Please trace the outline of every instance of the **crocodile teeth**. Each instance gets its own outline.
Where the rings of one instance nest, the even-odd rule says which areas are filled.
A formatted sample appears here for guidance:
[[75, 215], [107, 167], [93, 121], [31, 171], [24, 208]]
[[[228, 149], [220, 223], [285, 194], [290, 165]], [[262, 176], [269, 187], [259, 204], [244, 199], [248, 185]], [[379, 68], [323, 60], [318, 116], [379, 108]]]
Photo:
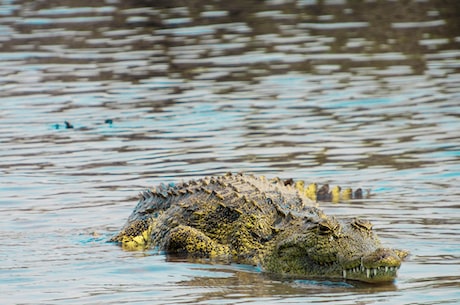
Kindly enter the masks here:
[[398, 271], [399, 267], [393, 267], [385, 266], [373, 268], [367, 268], [362, 265], [359, 266], [354, 268], [347, 269], [342, 271], [343, 278], [346, 278], [347, 274], [352, 273], [350, 274], [357, 273], [363, 273], [365, 270], [367, 278], [374, 277], [378, 275], [380, 270], [380, 273], [386, 273]]

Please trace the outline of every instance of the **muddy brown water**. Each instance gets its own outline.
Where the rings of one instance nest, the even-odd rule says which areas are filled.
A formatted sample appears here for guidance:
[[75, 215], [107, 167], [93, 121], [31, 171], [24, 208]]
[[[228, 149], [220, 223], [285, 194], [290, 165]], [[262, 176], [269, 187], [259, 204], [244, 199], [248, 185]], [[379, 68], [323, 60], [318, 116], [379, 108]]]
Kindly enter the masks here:
[[[0, 0], [0, 236], [0, 287], [2, 304], [183, 304], [289, 304], [312, 303], [351, 304], [458, 304], [460, 300], [460, 192], [460, 10], [458, 1], [317, 1], [313, 0], [229, 1], [45, 1]], [[370, 189], [370, 199], [322, 206], [329, 214], [359, 216], [372, 221], [384, 244], [412, 251], [393, 284], [374, 286], [311, 279], [293, 280], [270, 277], [251, 266], [196, 263], [147, 252], [126, 252], [105, 241], [122, 226], [136, 203], [137, 192], [158, 183], [221, 174], [230, 170]]]

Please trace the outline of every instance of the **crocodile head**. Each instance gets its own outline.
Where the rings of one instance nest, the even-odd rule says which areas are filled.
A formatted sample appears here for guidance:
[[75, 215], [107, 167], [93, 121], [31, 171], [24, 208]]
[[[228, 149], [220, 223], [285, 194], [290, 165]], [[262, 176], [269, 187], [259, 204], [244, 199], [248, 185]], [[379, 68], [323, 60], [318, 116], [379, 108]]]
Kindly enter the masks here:
[[293, 216], [296, 220], [290, 220], [288, 225], [284, 227], [283, 231], [274, 243], [273, 249], [263, 262], [263, 267], [269, 272], [302, 277], [311, 277], [332, 278], [356, 280], [371, 283], [388, 282], [394, 280], [403, 259], [408, 255], [406, 251], [384, 248], [372, 228], [372, 224], [368, 221], [356, 218], [348, 219], [338, 219], [326, 216], [321, 210], [312, 207], [304, 216]]

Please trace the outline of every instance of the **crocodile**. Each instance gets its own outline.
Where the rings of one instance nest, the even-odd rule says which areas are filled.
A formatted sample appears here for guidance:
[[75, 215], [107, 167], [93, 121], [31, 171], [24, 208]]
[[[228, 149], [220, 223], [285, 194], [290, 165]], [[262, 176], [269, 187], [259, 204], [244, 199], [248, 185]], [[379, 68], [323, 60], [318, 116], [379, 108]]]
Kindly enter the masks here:
[[307, 185], [302, 181], [284, 180], [278, 178], [268, 179], [263, 176], [228, 173], [224, 175], [161, 185], [141, 192], [139, 201], [124, 227], [110, 241], [120, 244], [124, 250], [140, 250], [151, 249], [162, 253], [258, 266], [266, 273], [298, 278], [325, 278], [345, 280], [354, 280], [371, 283], [391, 282], [395, 279], [403, 259], [408, 255], [407, 251], [383, 247], [370, 222], [357, 217], [343, 218], [328, 216], [317, 206], [318, 198], [331, 200], [361, 198], [363, 192], [335, 187], [330, 190], [328, 186], [319, 187], [315, 183]]

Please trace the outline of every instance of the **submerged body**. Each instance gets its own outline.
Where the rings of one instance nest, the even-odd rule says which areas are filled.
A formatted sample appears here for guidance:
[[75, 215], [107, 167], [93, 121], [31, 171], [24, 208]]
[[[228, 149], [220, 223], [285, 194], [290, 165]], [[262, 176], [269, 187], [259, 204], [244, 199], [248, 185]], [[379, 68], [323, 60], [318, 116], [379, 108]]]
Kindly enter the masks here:
[[[111, 240], [120, 243], [126, 250], [135, 250], [153, 248], [166, 252], [260, 266], [266, 272], [299, 277], [315, 277], [349, 279], [367, 282], [381, 282], [392, 281], [395, 277], [406, 252], [382, 247], [369, 222], [358, 218], [346, 219], [339, 219], [325, 215], [321, 210], [315, 207], [315, 200], [322, 195], [332, 200], [339, 197], [350, 198], [353, 194], [350, 189], [341, 193], [339, 188], [332, 189], [330, 193], [323, 189], [318, 190], [316, 184], [305, 187], [303, 182], [285, 181], [240, 174], [236, 175], [228, 174], [220, 177], [210, 177], [172, 185], [161, 185], [155, 189], [142, 192], [140, 200], [123, 229]], [[356, 192], [354, 196], [361, 196], [360, 192]]]

